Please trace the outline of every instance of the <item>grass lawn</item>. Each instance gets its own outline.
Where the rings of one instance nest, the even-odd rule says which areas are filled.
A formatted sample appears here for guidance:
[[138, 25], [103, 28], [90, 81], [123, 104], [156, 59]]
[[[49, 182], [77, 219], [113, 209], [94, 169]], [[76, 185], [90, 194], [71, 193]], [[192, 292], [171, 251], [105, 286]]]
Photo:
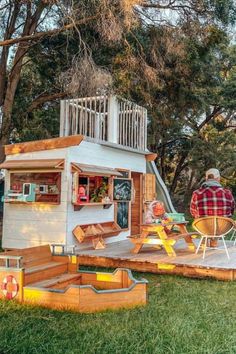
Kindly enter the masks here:
[[118, 353], [122, 354], [131, 353], [177, 353], [181, 354], [188, 353], [208, 353], [217, 354], [236, 353], [236, 282], [224, 282], [209, 280], [197, 280], [172, 276], [161, 276], [149, 274], [142, 274], [149, 282], [149, 302], [147, 306], [129, 310], [111, 311], [94, 314], [82, 314], [67, 312], [53, 311], [36, 307], [24, 306], [11, 302], [0, 301], [0, 354], [11, 353], [29, 354], [50, 353], [81, 353], [85, 354], [94, 353]]

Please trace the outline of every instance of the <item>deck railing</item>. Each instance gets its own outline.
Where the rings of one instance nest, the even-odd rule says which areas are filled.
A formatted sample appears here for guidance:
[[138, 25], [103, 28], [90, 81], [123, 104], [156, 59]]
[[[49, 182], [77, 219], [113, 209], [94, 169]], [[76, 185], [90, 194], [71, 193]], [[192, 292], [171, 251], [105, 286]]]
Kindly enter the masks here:
[[147, 112], [145, 108], [127, 100], [123, 99], [119, 99], [114, 96], [96, 96], [94, 97], [90, 97], [65, 100], [61, 101], [60, 135], [61, 136], [80, 134], [97, 140], [110, 142], [133, 148], [139, 150], [146, 150], [147, 128]]

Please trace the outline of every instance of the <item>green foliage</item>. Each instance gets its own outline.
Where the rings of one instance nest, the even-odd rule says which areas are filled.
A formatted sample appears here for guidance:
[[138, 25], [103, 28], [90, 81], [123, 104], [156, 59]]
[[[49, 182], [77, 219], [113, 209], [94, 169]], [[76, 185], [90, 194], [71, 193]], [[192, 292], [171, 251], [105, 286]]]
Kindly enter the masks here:
[[209, 0], [205, 1], [207, 5], [212, 7], [216, 20], [220, 21], [223, 25], [229, 25], [229, 24], [233, 25], [235, 22], [236, 15], [235, 6], [234, 0]]
[[145, 63], [135, 60], [129, 51], [128, 58], [122, 60], [129, 66], [123, 65], [120, 70], [119, 80], [123, 78], [123, 85], [118, 81], [119, 85], [128, 90], [129, 95], [149, 108], [149, 144], [150, 150], [158, 152], [158, 167], [165, 181], [169, 185], [170, 189], [178, 204], [182, 204], [182, 209], [188, 207], [191, 194], [201, 180], [206, 169], [216, 166], [220, 169], [224, 177], [223, 183], [229, 186], [236, 185], [235, 175], [229, 171], [236, 164], [235, 145], [235, 133], [230, 122], [234, 125], [233, 120], [235, 109], [235, 46], [229, 44], [226, 33], [214, 26], [204, 27], [204, 32], [193, 34], [189, 38], [179, 29], [172, 31], [150, 27], [141, 33], [148, 40], [144, 41], [145, 53]]
[[[53, 137], [57, 137], [59, 133], [60, 116], [59, 115], [59, 99], [50, 100], [50, 96], [61, 92], [61, 84], [59, 80], [60, 74], [69, 68], [68, 58], [72, 58], [76, 54], [76, 49], [74, 45], [69, 46], [70, 51], [62, 44], [66, 38], [63, 34], [52, 38], [46, 38], [37, 45], [31, 48], [28, 53], [24, 67], [23, 67], [21, 79], [17, 90], [17, 94], [14, 102], [12, 123], [13, 131], [11, 138], [14, 141], [24, 141], [41, 139]], [[48, 101], [29, 111], [32, 103], [44, 95], [49, 96]]]

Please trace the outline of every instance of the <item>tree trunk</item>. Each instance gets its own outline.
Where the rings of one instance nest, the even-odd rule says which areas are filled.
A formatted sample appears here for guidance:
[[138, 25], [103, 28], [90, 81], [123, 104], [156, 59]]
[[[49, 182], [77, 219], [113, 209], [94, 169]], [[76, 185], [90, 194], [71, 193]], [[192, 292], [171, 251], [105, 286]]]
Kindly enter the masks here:
[[[0, 106], [2, 106], [4, 102], [4, 95], [6, 86], [7, 76], [7, 66], [9, 51], [9, 47], [3, 47], [2, 50], [0, 61]], [[7, 27], [5, 31], [4, 40], [6, 40], [10, 39], [13, 33], [14, 33], [16, 21], [20, 10], [21, 4], [18, 2], [16, 2], [12, 11], [13, 12], [9, 11], [9, 14], [7, 22]]]
[[[0, 140], [0, 145], [3, 145], [9, 142], [10, 135], [11, 131], [11, 125], [12, 113], [15, 95], [16, 91], [20, 78], [23, 64], [23, 60], [28, 50], [30, 44], [26, 42], [20, 43], [15, 55], [13, 63], [13, 66], [9, 75], [3, 104], [2, 115], [2, 122]], [[35, 30], [43, 10], [44, 6], [40, 5], [36, 10], [34, 14], [31, 13], [31, 6], [32, 5], [28, 4], [27, 16], [23, 31], [23, 35], [31, 35]]]
[[165, 165], [165, 147], [164, 145], [161, 149], [160, 165], [161, 171], [160, 170], [162, 179], [165, 183], [166, 174]]
[[185, 153], [185, 154], [181, 156], [180, 160], [176, 168], [174, 176], [170, 189], [170, 194], [173, 195], [177, 186], [177, 183], [180, 175], [183, 170], [187, 165], [187, 163], [185, 163], [185, 161], [188, 155], [188, 153]]
[[190, 200], [193, 190], [192, 191], [193, 187], [193, 182], [195, 175], [195, 171], [192, 170], [190, 176], [188, 183], [185, 190], [183, 201], [183, 206], [185, 211], [188, 210], [189, 210], [189, 206]]

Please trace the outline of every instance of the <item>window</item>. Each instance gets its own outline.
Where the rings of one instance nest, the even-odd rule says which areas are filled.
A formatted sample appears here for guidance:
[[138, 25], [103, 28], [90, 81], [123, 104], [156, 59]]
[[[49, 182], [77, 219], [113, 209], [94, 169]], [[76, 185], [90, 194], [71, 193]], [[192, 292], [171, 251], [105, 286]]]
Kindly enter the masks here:
[[61, 172], [22, 172], [14, 172], [10, 173], [10, 189], [7, 193], [5, 197], [5, 202], [37, 202], [58, 204], [60, 203], [61, 185]]
[[73, 187], [72, 200], [73, 204], [82, 204], [86, 203], [90, 204], [95, 203], [108, 203], [111, 201], [110, 190], [110, 178], [105, 176], [90, 176], [82, 175], [77, 172], [73, 173]]

